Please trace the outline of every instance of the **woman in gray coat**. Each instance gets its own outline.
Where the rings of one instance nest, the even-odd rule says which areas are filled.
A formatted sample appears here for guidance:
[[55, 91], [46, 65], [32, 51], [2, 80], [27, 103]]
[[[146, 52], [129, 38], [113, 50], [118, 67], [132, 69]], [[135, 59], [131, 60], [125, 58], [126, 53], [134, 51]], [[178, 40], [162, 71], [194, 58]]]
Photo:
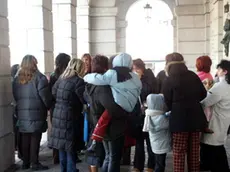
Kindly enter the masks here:
[[47, 115], [47, 110], [49, 109], [52, 102], [52, 94], [51, 94], [46, 76], [40, 73], [37, 67], [37, 61], [35, 57], [31, 55], [26, 55], [23, 59], [20, 68], [16, 77], [13, 83], [13, 95], [17, 105], [18, 120], [17, 124], [22, 137], [22, 146], [23, 162], [22, 169], [29, 169], [31, 164], [32, 170], [44, 170], [48, 169], [48, 167], [41, 165], [38, 158], [39, 156], [40, 140], [41, 142], [42, 133], [47, 130], [47, 121], [46, 123]]

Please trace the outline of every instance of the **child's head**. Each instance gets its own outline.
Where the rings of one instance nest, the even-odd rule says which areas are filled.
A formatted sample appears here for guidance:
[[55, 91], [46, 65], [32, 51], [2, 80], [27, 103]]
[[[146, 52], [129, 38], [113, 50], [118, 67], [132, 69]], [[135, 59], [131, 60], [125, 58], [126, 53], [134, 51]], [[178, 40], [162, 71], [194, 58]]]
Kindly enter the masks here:
[[148, 109], [152, 110], [165, 111], [165, 104], [163, 95], [157, 94], [151, 94], [147, 96], [147, 105]]

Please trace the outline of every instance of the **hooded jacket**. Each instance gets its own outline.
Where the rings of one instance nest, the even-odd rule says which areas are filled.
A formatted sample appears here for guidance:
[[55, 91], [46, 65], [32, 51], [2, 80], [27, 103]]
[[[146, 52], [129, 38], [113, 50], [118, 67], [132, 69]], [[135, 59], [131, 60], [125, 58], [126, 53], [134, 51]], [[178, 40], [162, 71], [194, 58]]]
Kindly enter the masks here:
[[219, 82], [215, 84], [214, 85], [208, 92], [207, 96], [202, 102], [205, 107], [210, 107], [212, 115], [209, 124], [209, 128], [215, 132], [212, 134], [203, 134], [201, 141], [202, 142], [209, 145], [217, 146], [224, 145], [228, 129], [230, 122], [230, 86], [225, 79], [225, 77], [221, 77]]
[[75, 149], [79, 149], [79, 143], [81, 143], [81, 127], [80, 120], [82, 115], [83, 103], [85, 103], [83, 98], [83, 94], [85, 89], [85, 84], [82, 78], [77, 76], [58, 80], [53, 87], [52, 92], [53, 96], [56, 101], [54, 110], [53, 114], [52, 127], [49, 142], [49, 146], [53, 148], [60, 149], [67, 151], [72, 151]]
[[[137, 75], [132, 72], [130, 72], [131, 78], [123, 82], [118, 82], [117, 77], [117, 73], [115, 70], [111, 69], [112, 70], [108, 70], [104, 75], [94, 73], [86, 75], [84, 78], [85, 81], [91, 84], [98, 85], [110, 85], [112, 90], [112, 92], [115, 102], [128, 112], [132, 112], [136, 105], [141, 92], [142, 84], [140, 80]], [[126, 67], [130, 69], [131, 69], [132, 65], [132, 60], [131, 56], [125, 53], [123, 53], [116, 56], [113, 61], [113, 68], [118, 67]]]
[[152, 151], [156, 154], [162, 154], [167, 153], [171, 151], [171, 135], [169, 129], [169, 119], [170, 118], [163, 114], [165, 114], [165, 105], [163, 96], [155, 94], [150, 94], [147, 98], [147, 104], [148, 108], [145, 113], [146, 114], [144, 127], [143, 130], [149, 132], [150, 143], [151, 145]]
[[183, 60], [178, 62], [174, 61], [167, 64], [166, 69], [166, 73], [169, 75], [164, 82], [163, 93], [168, 111], [171, 111], [170, 120], [169, 119], [170, 127], [170, 132], [199, 132], [204, 130], [206, 126], [207, 122], [203, 109], [200, 102], [207, 96], [207, 92], [198, 76], [193, 72], [188, 70]]

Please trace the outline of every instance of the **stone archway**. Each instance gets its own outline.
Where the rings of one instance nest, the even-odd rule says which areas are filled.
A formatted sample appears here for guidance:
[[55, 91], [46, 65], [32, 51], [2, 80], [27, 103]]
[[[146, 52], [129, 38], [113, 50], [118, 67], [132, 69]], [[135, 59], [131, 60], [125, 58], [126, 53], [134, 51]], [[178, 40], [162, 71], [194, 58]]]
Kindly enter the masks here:
[[[128, 11], [131, 7], [133, 5], [138, 1], [135, 0], [117, 0], [116, 5], [118, 9], [118, 13], [116, 23], [116, 32], [117, 38], [116, 36], [117, 50], [118, 52], [122, 52], [126, 51], [126, 29], [127, 25], [126, 16], [128, 12]], [[161, 0], [164, 2], [168, 5], [171, 10], [173, 15], [174, 15], [174, 19], [172, 22], [172, 24], [174, 28], [174, 40], [176, 40], [176, 22], [175, 22], [176, 17], [174, 13], [175, 3], [175, 1], [169, 0]], [[174, 49], [176, 52], [177, 46], [176, 41], [174, 41]]]

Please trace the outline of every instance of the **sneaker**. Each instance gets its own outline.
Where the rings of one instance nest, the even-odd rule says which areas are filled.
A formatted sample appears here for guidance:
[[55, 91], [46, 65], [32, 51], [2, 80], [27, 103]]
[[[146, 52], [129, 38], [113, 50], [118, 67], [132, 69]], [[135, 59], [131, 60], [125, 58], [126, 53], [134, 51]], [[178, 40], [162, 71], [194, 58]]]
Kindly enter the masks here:
[[76, 163], [81, 163], [83, 161], [81, 159], [77, 158], [76, 161]]
[[145, 172], [154, 172], [154, 170], [149, 168], [147, 168], [146, 167]]
[[42, 171], [50, 169], [47, 167], [49, 166], [45, 166], [39, 163], [38, 164], [34, 164], [31, 166], [31, 170], [34, 171]]
[[22, 170], [26, 170], [30, 168], [30, 164], [22, 164], [21, 168]]
[[96, 142], [97, 141], [93, 140], [91, 145], [90, 146], [87, 150], [87, 152], [95, 152], [96, 148]]
[[140, 172], [140, 170], [136, 168], [133, 168], [131, 172]]

